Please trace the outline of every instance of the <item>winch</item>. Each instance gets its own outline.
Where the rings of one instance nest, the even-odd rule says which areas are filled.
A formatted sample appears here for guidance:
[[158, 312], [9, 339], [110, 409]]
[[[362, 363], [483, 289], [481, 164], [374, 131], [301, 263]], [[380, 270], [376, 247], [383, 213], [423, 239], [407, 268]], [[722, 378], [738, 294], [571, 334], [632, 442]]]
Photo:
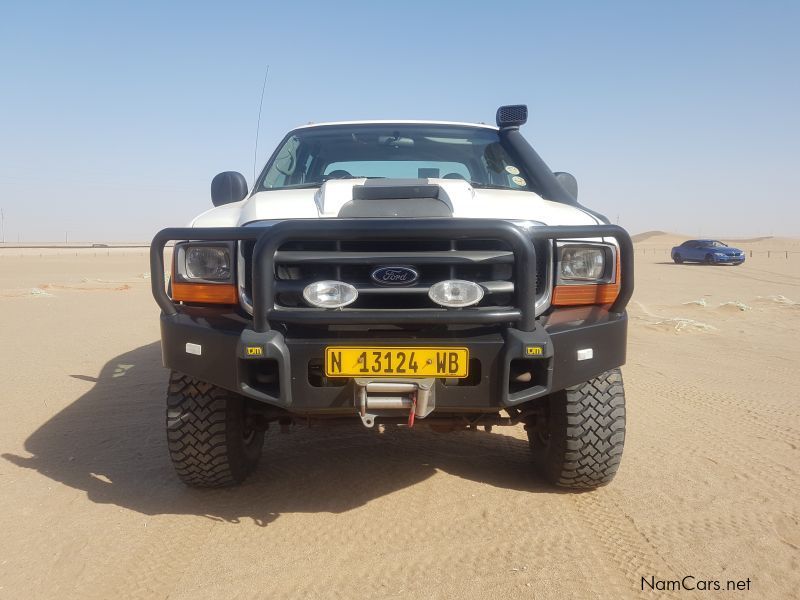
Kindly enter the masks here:
[[355, 406], [365, 427], [372, 428], [375, 423], [375, 418], [379, 416], [396, 416], [403, 413], [408, 414], [408, 426], [413, 427], [415, 418], [424, 418], [432, 412], [435, 406], [434, 384], [435, 378], [395, 380], [389, 380], [385, 378], [370, 379], [366, 378], [355, 378]]

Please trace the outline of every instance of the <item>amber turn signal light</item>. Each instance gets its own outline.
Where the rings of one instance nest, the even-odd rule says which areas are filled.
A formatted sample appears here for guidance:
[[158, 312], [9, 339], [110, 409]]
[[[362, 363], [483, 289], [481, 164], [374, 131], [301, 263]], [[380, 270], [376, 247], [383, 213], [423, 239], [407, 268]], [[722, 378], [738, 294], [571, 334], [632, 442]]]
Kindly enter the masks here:
[[174, 301], [179, 301], [195, 303], [218, 304], [238, 304], [238, 296], [235, 284], [213, 284], [191, 283], [184, 283], [172, 282], [172, 297]]
[[612, 304], [616, 299], [620, 290], [620, 283], [614, 283], [611, 284], [556, 286], [553, 293], [552, 305], [557, 306], [568, 306], [602, 304]]

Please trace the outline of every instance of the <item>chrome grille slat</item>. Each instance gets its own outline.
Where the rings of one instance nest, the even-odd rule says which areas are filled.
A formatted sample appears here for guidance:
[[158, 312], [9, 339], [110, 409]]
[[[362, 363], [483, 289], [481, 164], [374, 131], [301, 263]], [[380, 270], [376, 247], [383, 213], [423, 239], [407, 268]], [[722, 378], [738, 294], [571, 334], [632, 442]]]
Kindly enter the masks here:
[[[427, 294], [430, 288], [428, 285], [424, 285], [409, 287], [382, 287], [366, 284], [353, 284], [360, 294], [369, 294], [388, 295], [397, 294], [401, 295], [406, 294]], [[486, 294], [510, 294], [514, 292], [514, 283], [511, 281], [477, 281], [477, 283], [483, 287]], [[306, 286], [315, 281], [311, 279], [306, 280], [276, 280], [276, 292], [280, 294], [285, 293], [301, 293]]]
[[304, 251], [279, 251], [276, 255], [275, 260], [276, 264], [312, 264], [316, 263], [327, 264], [351, 264], [366, 265], [387, 263], [392, 264], [469, 264], [473, 263], [488, 264], [513, 264], [514, 260], [513, 253], [508, 251], [458, 250], [446, 251], [396, 252], [384, 252], [372, 253], [368, 252]]
[[[298, 239], [283, 244], [275, 254], [275, 310], [302, 310], [307, 307], [302, 298], [302, 291], [309, 283], [325, 279], [335, 279], [355, 285], [360, 297], [351, 308], [371, 311], [422, 310], [439, 308], [427, 296], [430, 285], [446, 279], [465, 279], [479, 283], [484, 288], [485, 296], [475, 309], [508, 310], [515, 304], [515, 287], [513, 277], [514, 253], [501, 241], [488, 239], [465, 239], [415, 243], [403, 240], [366, 242], [339, 241], [309, 242]], [[537, 260], [536, 313], [540, 313], [549, 306], [552, 271], [552, 242], [536, 239]], [[380, 286], [369, 277], [373, 268], [392, 265], [416, 267], [420, 273], [420, 279], [411, 286]], [[241, 298], [246, 309], [251, 312], [251, 259], [253, 243], [243, 242], [241, 248]]]

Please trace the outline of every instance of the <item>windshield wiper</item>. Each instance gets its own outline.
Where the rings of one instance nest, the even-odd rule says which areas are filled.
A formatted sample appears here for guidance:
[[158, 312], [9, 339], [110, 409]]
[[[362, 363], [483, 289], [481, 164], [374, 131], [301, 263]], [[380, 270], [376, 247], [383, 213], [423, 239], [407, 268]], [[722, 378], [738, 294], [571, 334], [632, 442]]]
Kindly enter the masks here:
[[472, 181], [467, 181], [472, 187], [480, 189], [493, 189], [510, 190], [514, 189], [507, 186], [500, 186], [502, 185], [484, 183]]
[[[380, 176], [352, 176], [354, 177], [326, 179], [324, 181], [312, 182], [302, 184], [288, 185], [271, 188], [262, 188], [258, 191], [280, 190], [299, 189], [306, 189], [320, 187], [327, 181], [339, 180], [344, 181], [354, 179], [386, 179], [386, 177]], [[525, 190], [515, 190], [515, 188], [494, 184], [477, 182], [475, 181], [461, 180], [468, 183], [473, 187], [479, 189], [492, 189], [518, 191], [527, 191]]]
[[322, 182], [314, 182], [310, 183], [300, 184], [281, 186], [279, 187], [263, 187], [258, 190], [259, 191], [290, 190], [295, 189], [306, 189], [318, 187], [322, 186]]

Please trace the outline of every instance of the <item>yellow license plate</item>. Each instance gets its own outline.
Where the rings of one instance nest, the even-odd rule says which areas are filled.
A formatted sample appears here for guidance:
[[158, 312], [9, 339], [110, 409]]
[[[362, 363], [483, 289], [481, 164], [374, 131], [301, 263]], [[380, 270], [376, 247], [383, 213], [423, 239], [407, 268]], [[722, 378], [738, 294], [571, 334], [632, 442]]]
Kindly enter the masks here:
[[417, 347], [327, 347], [325, 351], [325, 372], [327, 377], [433, 377], [464, 378], [468, 376], [469, 351], [465, 348]]

